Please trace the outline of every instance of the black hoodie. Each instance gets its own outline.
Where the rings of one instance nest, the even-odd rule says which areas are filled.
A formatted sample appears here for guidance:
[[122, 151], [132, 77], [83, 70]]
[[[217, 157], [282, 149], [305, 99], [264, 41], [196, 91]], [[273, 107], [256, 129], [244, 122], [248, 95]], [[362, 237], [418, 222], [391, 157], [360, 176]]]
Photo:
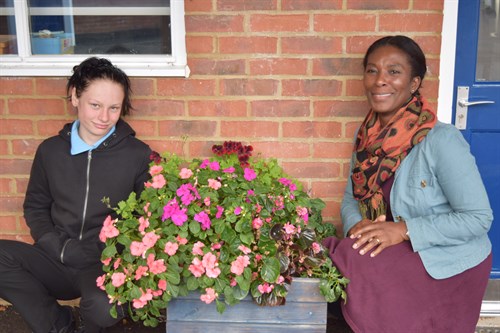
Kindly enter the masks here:
[[104, 245], [98, 237], [105, 218], [115, 213], [101, 200], [105, 197], [109, 198], [111, 206], [115, 207], [119, 201], [127, 199], [131, 192], [140, 193], [149, 177], [148, 173], [151, 150], [146, 144], [136, 138], [134, 130], [123, 120], [118, 120], [114, 134], [110, 136], [94, 150], [75, 155], [70, 154], [72, 124], [66, 124], [58, 135], [47, 139], [38, 147], [34, 160], [24, 203], [24, 216], [36, 245], [53, 258], [71, 267], [80, 268], [99, 262]]

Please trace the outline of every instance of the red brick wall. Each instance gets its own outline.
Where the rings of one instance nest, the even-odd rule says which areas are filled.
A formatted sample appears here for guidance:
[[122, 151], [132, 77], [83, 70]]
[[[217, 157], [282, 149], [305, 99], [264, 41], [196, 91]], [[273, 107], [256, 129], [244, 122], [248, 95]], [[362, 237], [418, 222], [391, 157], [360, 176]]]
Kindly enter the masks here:
[[[312, 195], [327, 201], [324, 219], [340, 226], [339, 210], [348, 169], [353, 133], [367, 111], [361, 83], [361, 60], [366, 49], [375, 39], [390, 34], [405, 34], [416, 39], [427, 53], [429, 73], [424, 82], [423, 91], [433, 104], [437, 103], [440, 46], [444, 0], [185, 0], [188, 60], [191, 73], [190, 78], [133, 78], [135, 112], [128, 120], [138, 132], [138, 136], [159, 151], [168, 150], [188, 157], [209, 155], [212, 144], [234, 139], [253, 145], [256, 152], [276, 157], [289, 174], [301, 180]], [[74, 119], [73, 111], [63, 98], [66, 78], [18, 78], [0, 77], [0, 238], [31, 240], [22, 215], [22, 204], [34, 152], [41, 140], [57, 133], [63, 123]]]

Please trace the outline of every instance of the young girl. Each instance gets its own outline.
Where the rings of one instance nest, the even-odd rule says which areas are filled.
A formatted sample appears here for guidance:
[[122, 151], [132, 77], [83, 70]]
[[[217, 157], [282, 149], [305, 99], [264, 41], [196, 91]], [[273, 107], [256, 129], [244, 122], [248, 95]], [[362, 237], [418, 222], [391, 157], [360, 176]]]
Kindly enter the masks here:
[[148, 177], [148, 167], [151, 150], [146, 144], [136, 138], [134, 130], [121, 118], [130, 112], [130, 81], [126, 74], [106, 60], [93, 57], [84, 61], [73, 69], [73, 73], [67, 84], [67, 95], [77, 113], [77, 120], [64, 126], [57, 136], [51, 137], [40, 144], [35, 155], [24, 204], [24, 215], [34, 241], [33, 245], [16, 241], [0, 240], [0, 296], [11, 303], [35, 333], [55, 332], [62, 333], [75, 331], [75, 321], [70, 307], [60, 306], [57, 300], [68, 300], [81, 297], [80, 310], [87, 333], [99, 332], [102, 327], [112, 326], [123, 316], [123, 312], [118, 314], [118, 318], [112, 318], [109, 313], [110, 306], [106, 293], [96, 286], [96, 279], [102, 272], [100, 258], [103, 245], [98, 236], [106, 216], [113, 213], [101, 199], [108, 197], [112, 206], [128, 197], [131, 192], [139, 193]]

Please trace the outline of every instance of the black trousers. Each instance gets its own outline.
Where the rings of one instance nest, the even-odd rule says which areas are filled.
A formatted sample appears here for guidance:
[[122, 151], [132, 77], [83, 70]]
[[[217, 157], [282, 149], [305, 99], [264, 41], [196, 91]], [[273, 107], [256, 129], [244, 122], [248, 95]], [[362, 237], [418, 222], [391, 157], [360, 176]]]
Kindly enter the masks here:
[[124, 317], [122, 309], [118, 309], [118, 318], [111, 317], [109, 311], [111, 307], [107, 294], [96, 286], [96, 278], [103, 274], [102, 265], [98, 264], [79, 270], [66, 266], [48, 256], [45, 252], [33, 245], [21, 242], [8, 240], [0, 240], [0, 297], [10, 302], [35, 333], [47, 333], [57, 319], [61, 310], [57, 300], [69, 300], [81, 297], [80, 304], [80, 312], [83, 318], [87, 333], [99, 332], [100, 328], [112, 326]]

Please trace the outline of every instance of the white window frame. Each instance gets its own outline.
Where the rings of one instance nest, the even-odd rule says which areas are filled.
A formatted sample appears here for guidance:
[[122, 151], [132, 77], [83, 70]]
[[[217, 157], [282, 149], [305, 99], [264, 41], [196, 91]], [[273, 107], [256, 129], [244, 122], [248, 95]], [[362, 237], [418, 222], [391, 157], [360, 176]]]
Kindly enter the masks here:
[[[14, 12], [16, 24], [18, 55], [0, 55], [0, 76], [69, 76], [73, 67], [92, 55], [91, 54], [63, 55], [32, 55], [31, 50], [29, 19], [29, 9], [26, 0], [14, 0]], [[171, 24], [172, 55], [140, 55], [94, 54], [94, 56], [105, 57], [126, 72], [130, 76], [165, 77], [188, 77], [190, 72], [187, 63], [187, 58], [185, 42], [184, 0], [170, 0], [170, 8], [165, 9], [170, 16]], [[80, 14], [92, 15], [97, 12], [94, 7], [68, 7], [54, 9], [64, 11], [59, 15], [73, 15], [76, 11]], [[109, 11], [117, 15], [147, 13], [149, 9], [142, 7], [126, 7], [116, 8]], [[0, 8], [6, 14], [13, 15], [5, 8]], [[99, 7], [99, 13], [107, 12]], [[39, 8], [39, 10], [47, 10], [47, 8]]]

